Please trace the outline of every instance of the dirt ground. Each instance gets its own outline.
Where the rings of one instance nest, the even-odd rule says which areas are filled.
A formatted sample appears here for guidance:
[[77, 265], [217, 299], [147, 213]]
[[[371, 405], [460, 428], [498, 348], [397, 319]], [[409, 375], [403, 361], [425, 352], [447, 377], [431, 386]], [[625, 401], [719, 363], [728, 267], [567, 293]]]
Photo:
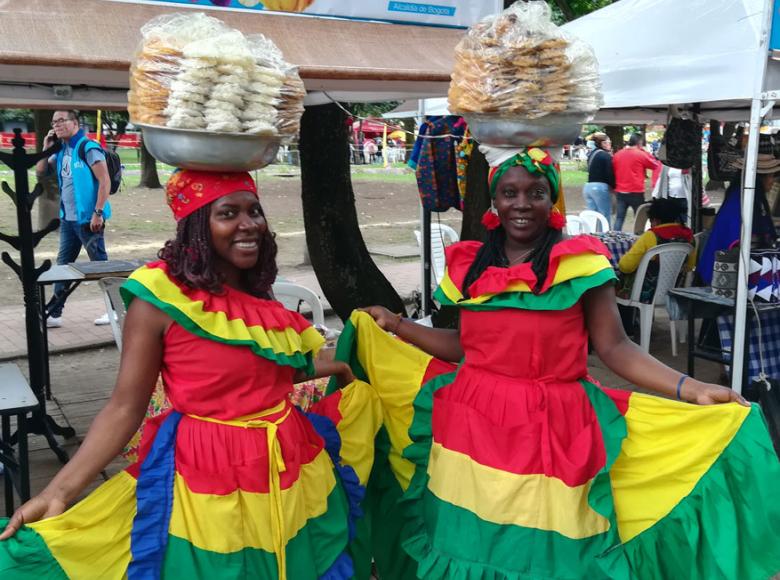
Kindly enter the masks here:
[[[353, 175], [353, 185], [359, 222], [368, 249], [390, 245], [407, 246], [412, 253], [416, 245], [414, 230], [419, 228], [420, 213], [417, 187], [413, 172], [397, 168], [385, 170], [377, 168], [374, 173]], [[106, 246], [110, 259], [153, 259], [157, 251], [176, 229], [161, 189], [131, 188], [111, 197], [113, 216], [107, 227]], [[271, 166], [256, 173], [263, 205], [272, 228], [277, 232], [279, 247], [278, 263], [281, 273], [308, 266], [303, 264], [305, 243], [300, 192], [301, 188], [300, 175], [280, 173], [278, 168]], [[21, 304], [21, 286], [15, 274], [3, 264], [0, 268], [0, 307]], [[16, 211], [9, 200], [0, 198], [0, 232], [16, 233]], [[42, 240], [35, 253], [38, 262], [48, 258], [55, 262], [58, 248], [58, 235], [52, 232]], [[584, 209], [580, 186], [566, 187], [567, 213], [576, 213]], [[456, 209], [433, 215], [433, 221], [438, 220], [460, 231], [461, 215]], [[99, 295], [98, 285], [86, 283], [78, 291], [80, 299]], [[713, 202], [720, 203], [722, 194], [709, 194]], [[632, 215], [626, 222], [625, 229], [630, 229], [634, 223]], [[375, 255], [377, 262], [393, 259]], [[80, 259], [87, 259], [83, 251]]]
[[[414, 230], [419, 228], [420, 214], [417, 187], [413, 174], [393, 169], [387, 174], [378, 169], [375, 175], [362, 175], [352, 178], [359, 221], [368, 248], [386, 245], [416, 246]], [[161, 189], [132, 188], [111, 197], [113, 216], [107, 227], [106, 246], [110, 259], [138, 258], [151, 260], [163, 243], [173, 235], [175, 227]], [[282, 176], [269, 172], [272, 167], [257, 174], [263, 205], [272, 228], [277, 232], [279, 247], [279, 266], [281, 272], [303, 267], [305, 241], [300, 193], [301, 187], [299, 175]], [[18, 305], [21, 300], [21, 286], [15, 274], [3, 264], [0, 268], [0, 306]], [[0, 199], [0, 232], [16, 233], [16, 219], [14, 207], [8, 199]], [[38, 263], [47, 258], [55, 261], [58, 247], [58, 235], [52, 232], [42, 240], [35, 252]], [[434, 219], [460, 230], [461, 214], [455, 210], [433, 215]], [[567, 189], [567, 204], [573, 213], [583, 208], [579, 187]], [[99, 293], [96, 284], [85, 284], [79, 291], [79, 298], [86, 298]], [[392, 259], [376, 256], [377, 261]], [[83, 251], [80, 259], [87, 259]]]

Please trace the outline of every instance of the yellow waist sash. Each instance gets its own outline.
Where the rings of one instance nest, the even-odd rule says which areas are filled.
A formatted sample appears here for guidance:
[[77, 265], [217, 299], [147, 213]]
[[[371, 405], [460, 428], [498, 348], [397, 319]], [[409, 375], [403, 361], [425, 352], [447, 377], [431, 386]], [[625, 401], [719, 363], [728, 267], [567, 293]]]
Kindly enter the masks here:
[[[290, 414], [292, 407], [284, 400], [275, 407], [231, 420], [223, 420], [189, 414], [186, 416], [199, 420], [224, 425], [249, 429], [266, 429], [269, 464], [269, 492], [271, 507], [271, 519], [274, 549], [278, 567], [279, 579], [286, 580], [286, 553], [284, 543], [284, 524], [283, 509], [281, 499], [280, 474], [286, 469], [277, 435], [278, 427]], [[285, 411], [278, 419], [272, 421], [262, 418]]]

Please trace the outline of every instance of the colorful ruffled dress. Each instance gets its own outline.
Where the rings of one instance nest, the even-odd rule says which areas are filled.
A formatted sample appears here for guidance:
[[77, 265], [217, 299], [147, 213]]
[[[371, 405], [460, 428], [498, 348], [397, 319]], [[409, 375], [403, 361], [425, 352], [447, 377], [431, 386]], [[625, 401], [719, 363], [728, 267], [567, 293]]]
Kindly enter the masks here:
[[174, 320], [164, 337], [162, 375], [171, 409], [152, 420], [145, 426], [138, 461], [61, 515], [24, 526], [12, 539], [0, 543], [0, 579], [35, 578], [115, 579], [126, 578], [290, 579], [349, 578], [357, 573], [347, 547], [356, 530], [360, 502], [373, 460], [372, 441], [381, 423], [380, 403], [367, 384], [356, 382], [321, 402], [306, 416], [288, 401], [295, 369], [312, 369], [313, 357], [323, 340], [301, 315], [287, 310], [278, 302], [259, 299], [229, 288], [221, 296], [188, 288], [167, 275], [165, 262], [157, 262], [137, 270], [122, 289], [126, 300], [143, 299], [164, 311]]
[[[435, 296], [443, 304], [460, 307], [460, 338], [466, 357], [456, 369], [383, 332], [366, 313], [354, 313], [346, 327], [336, 356], [351, 363], [357, 376], [373, 385], [382, 401], [385, 423], [377, 438], [377, 455], [366, 501], [366, 511], [383, 522], [371, 539], [381, 578], [497, 580], [534, 578], [765, 579], [780, 570], [780, 468], [759, 408], [734, 405], [699, 406], [628, 391], [604, 389], [587, 372], [588, 337], [582, 300], [584, 292], [615, 280], [605, 246], [588, 235], [560, 241], [551, 252], [548, 278], [539, 294], [529, 291], [537, 282], [529, 264], [489, 269], [469, 288], [469, 300], [459, 290], [481, 244], [467, 241], [449, 247], [447, 255], [448, 272]], [[399, 542], [387, 537], [387, 530], [396, 530]]]

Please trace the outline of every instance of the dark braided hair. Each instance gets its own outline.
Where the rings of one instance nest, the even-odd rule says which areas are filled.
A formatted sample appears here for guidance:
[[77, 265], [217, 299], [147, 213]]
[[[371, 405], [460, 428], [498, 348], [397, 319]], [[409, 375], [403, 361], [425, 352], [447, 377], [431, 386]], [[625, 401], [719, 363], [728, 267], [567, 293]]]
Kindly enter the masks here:
[[[178, 221], [176, 238], [166, 241], [164, 246], [158, 253], [158, 257], [167, 263], [169, 273], [188, 287], [219, 294], [223, 292], [224, 278], [214, 268], [216, 258], [212, 245], [210, 226], [211, 202]], [[267, 228], [261, 238], [258, 260], [255, 267], [242, 273], [250, 294], [262, 298], [270, 298], [271, 287], [276, 278], [278, 268], [276, 263], [277, 247], [274, 234]], [[261, 215], [265, 216], [261, 207]]]

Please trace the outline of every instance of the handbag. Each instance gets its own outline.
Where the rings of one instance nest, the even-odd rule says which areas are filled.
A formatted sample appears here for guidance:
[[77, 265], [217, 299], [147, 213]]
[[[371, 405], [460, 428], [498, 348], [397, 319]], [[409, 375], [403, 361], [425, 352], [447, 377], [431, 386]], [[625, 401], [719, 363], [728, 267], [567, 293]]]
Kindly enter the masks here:
[[738, 270], [739, 252], [738, 241], [734, 241], [728, 249], [715, 252], [712, 281], [711, 285], [714, 295], [729, 298], [734, 298], [736, 294], [738, 275]]
[[657, 155], [658, 159], [668, 166], [680, 169], [688, 169], [693, 167], [701, 153], [701, 146], [702, 130], [700, 124], [692, 120], [673, 118], [669, 124]]

